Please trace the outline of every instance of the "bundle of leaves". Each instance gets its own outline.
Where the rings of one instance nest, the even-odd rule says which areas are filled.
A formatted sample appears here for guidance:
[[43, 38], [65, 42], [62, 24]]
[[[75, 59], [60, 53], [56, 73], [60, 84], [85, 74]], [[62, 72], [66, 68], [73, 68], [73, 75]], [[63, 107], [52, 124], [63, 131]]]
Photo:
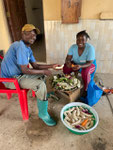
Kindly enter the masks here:
[[75, 75], [71, 75], [57, 74], [59, 75], [54, 75], [52, 81], [52, 87], [54, 87], [56, 89], [60, 90], [67, 91], [75, 89], [80, 88], [81, 82], [80, 84], [80, 80], [75, 77]]

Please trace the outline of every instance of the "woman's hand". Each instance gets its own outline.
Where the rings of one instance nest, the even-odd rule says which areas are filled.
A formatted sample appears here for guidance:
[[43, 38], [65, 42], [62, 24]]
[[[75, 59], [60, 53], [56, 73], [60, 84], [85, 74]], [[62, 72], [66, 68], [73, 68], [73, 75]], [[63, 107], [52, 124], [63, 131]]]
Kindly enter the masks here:
[[68, 68], [71, 68], [72, 64], [70, 61], [67, 61], [66, 64]]
[[71, 68], [72, 62], [71, 64], [72, 56], [73, 55], [67, 55], [65, 62], [68, 68]]
[[79, 70], [81, 67], [81, 65], [73, 65], [72, 63], [72, 69], [75, 71]]

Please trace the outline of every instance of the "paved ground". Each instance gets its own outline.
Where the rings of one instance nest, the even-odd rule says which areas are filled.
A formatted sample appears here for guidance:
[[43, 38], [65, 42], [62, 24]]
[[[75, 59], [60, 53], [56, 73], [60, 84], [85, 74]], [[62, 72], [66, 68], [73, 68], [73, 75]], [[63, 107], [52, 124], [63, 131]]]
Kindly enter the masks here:
[[[57, 101], [50, 99], [49, 104], [49, 111], [53, 117], [57, 120], [58, 124], [54, 127], [49, 127], [44, 124], [38, 117], [37, 114], [38, 112], [36, 104], [36, 99], [32, 97], [30, 92], [29, 94], [28, 101], [29, 105], [29, 109], [30, 117], [29, 121], [25, 122], [22, 121], [21, 113], [18, 99], [17, 95], [13, 95], [13, 97], [8, 101], [5, 94], [0, 95], [0, 146], [0, 150], [65, 150], [113, 150], [113, 112], [112, 114], [113, 108], [113, 95], [109, 95], [108, 97], [104, 96], [100, 99], [98, 103], [94, 106], [95, 109], [98, 113], [100, 119], [99, 124], [95, 130], [85, 135], [76, 135], [70, 132], [65, 128], [61, 122], [59, 117], [61, 108], [65, 105], [68, 101], [64, 99], [59, 99], [61, 100]], [[99, 75], [103, 81], [105, 86], [113, 87], [113, 80], [112, 75], [108, 74], [99, 74]]]

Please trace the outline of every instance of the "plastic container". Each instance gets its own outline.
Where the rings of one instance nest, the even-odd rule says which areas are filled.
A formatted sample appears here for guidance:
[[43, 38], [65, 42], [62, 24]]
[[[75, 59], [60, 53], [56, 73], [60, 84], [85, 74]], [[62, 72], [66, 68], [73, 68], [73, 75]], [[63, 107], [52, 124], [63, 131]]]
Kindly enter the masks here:
[[[99, 122], [99, 118], [97, 113], [94, 108], [93, 108], [86, 104], [79, 102], [71, 102], [73, 103], [69, 103], [65, 105], [62, 109], [60, 113], [60, 117], [62, 122], [67, 129], [73, 133], [76, 134], [80, 135], [89, 133], [90, 132], [96, 128]], [[94, 126], [91, 128], [87, 130], [81, 130], [72, 128], [67, 125], [64, 121], [64, 113], [63, 115], [64, 111], [65, 111], [69, 109], [70, 108], [74, 107], [75, 106], [81, 106], [88, 109], [94, 116], [95, 117]]]

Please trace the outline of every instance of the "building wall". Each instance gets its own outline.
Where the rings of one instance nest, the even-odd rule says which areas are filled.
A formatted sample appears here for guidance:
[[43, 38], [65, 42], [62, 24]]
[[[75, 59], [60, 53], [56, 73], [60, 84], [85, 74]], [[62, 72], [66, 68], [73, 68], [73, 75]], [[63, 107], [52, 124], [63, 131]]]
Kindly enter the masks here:
[[112, 66], [113, 60], [113, 21], [108, 21], [90, 20], [80, 20], [80, 23], [78, 24], [69, 24], [71, 25], [62, 24], [61, 21], [45, 21], [45, 26], [46, 44], [47, 62], [50, 63], [58, 63], [63, 64], [69, 48], [71, 45], [75, 43], [75, 39], [76, 33], [82, 30], [86, 29], [89, 34], [91, 38], [90, 42], [89, 40], [88, 42], [94, 45], [96, 53], [96, 58], [98, 66], [97, 71], [97, 72], [106, 73], [113, 73], [113, 64]]
[[[86, 29], [89, 34], [91, 37], [91, 41], [88, 42], [92, 43], [95, 47], [96, 52], [96, 56], [98, 67], [97, 71], [99, 72], [106, 73], [113, 73], [113, 68], [112, 64], [113, 60], [113, 43], [112, 45], [113, 37], [113, 20], [103, 20], [103, 21], [98, 19], [99, 17], [100, 12], [105, 11], [112, 11], [113, 4], [113, 0], [83, 0], [82, 9], [82, 13], [81, 17], [80, 22], [79, 24], [70, 24], [66, 25], [61, 23], [61, 0], [43, 0], [44, 20], [45, 31], [46, 47], [47, 59], [47, 63], [64, 63], [65, 58], [67, 54], [68, 49], [75, 41], [75, 34], [81, 30]], [[2, 0], [0, 0], [0, 49], [2, 49], [6, 51], [11, 43], [11, 41], [9, 33], [6, 19]]]
[[4, 52], [6, 52], [8, 48], [11, 43], [11, 40], [8, 28], [7, 23], [7, 22], [4, 10], [4, 6], [2, 0], [0, 0], [0, 50], [4, 50]]
[[75, 44], [75, 39], [76, 33], [82, 30], [86, 29], [89, 34], [91, 37], [91, 41], [89, 41], [90, 43], [94, 45], [96, 53], [97, 64], [98, 64], [97, 72], [106, 73], [113, 73], [113, 64], [112, 66], [113, 58], [113, 20], [99, 20], [99, 16], [101, 12], [108, 12], [112, 11], [113, 4], [113, 0], [86, 0], [82, 0], [82, 11], [80, 21], [78, 24], [62, 24], [61, 21], [61, 0], [43, 0], [44, 15], [45, 23], [44, 21], [45, 26], [46, 44], [47, 62], [50, 63], [58, 63], [63, 64], [69, 48], [74, 42]]
[[[82, 8], [81, 19], [98, 19], [101, 12], [106, 11], [104, 12], [109, 11], [113, 11], [113, 0], [82, 0]], [[45, 20], [61, 20], [61, 0], [43, 0], [44, 12], [44, 16]]]

